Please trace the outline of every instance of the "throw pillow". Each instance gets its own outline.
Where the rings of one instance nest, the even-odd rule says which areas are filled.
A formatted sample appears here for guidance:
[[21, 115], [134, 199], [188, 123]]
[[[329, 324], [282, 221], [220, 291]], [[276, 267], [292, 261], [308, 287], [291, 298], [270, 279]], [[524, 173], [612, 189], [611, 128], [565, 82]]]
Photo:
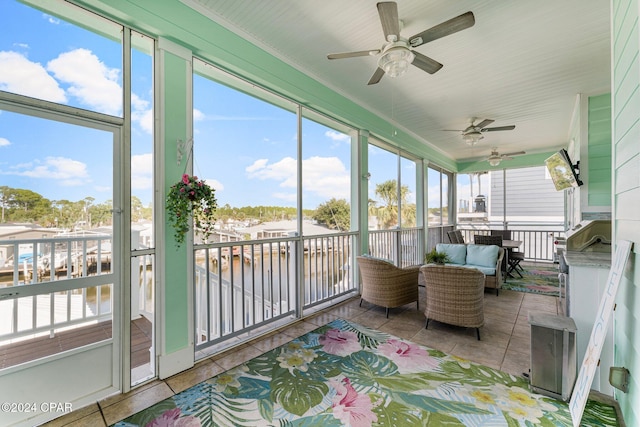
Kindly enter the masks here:
[[436, 251], [445, 253], [448, 255], [450, 264], [464, 265], [466, 263], [467, 253], [466, 245], [462, 244], [450, 244], [440, 243], [436, 245]]
[[499, 251], [499, 247], [495, 245], [480, 245], [470, 244], [467, 248], [467, 264], [468, 264], [486, 267], [494, 267], [495, 269]]

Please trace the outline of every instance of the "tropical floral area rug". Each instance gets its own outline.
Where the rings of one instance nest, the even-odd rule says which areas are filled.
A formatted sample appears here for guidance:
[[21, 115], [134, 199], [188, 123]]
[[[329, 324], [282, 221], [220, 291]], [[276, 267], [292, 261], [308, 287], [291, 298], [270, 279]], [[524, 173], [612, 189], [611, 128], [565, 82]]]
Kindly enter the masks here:
[[[567, 403], [530, 392], [526, 379], [454, 357], [342, 319], [338, 319], [298, 338], [157, 404], [116, 424], [120, 426], [350, 426], [354, 427], [375, 426], [470, 426], [547, 427], [572, 425]], [[616, 426], [615, 409], [589, 399], [582, 422], [584, 426]]]
[[503, 283], [502, 288], [516, 291], [533, 293], [552, 296], [559, 296], [559, 289], [558, 268], [555, 266], [542, 266], [530, 267], [524, 266], [523, 279], [514, 273], [515, 278], [508, 277]]

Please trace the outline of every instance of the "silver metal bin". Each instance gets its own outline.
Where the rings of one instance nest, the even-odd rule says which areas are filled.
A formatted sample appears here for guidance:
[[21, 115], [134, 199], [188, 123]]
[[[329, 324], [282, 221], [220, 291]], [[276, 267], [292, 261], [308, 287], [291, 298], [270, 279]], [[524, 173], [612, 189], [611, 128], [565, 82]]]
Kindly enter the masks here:
[[565, 401], [569, 401], [577, 376], [577, 364], [576, 335], [577, 329], [574, 321], [571, 317], [553, 315], [542, 313], [529, 313], [529, 322], [531, 329], [531, 359], [530, 384], [532, 391]]

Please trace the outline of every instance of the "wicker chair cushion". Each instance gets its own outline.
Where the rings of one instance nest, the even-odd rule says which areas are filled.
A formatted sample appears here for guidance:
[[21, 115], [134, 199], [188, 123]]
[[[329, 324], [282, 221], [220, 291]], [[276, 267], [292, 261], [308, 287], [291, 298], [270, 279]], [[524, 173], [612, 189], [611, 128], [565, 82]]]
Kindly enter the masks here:
[[467, 251], [466, 264], [484, 267], [494, 268], [495, 269], [499, 251], [499, 247], [494, 245], [467, 245]]
[[443, 252], [447, 254], [449, 258], [449, 264], [462, 265], [466, 264], [467, 250], [466, 245], [462, 244], [448, 244], [440, 243], [436, 245], [436, 251]]

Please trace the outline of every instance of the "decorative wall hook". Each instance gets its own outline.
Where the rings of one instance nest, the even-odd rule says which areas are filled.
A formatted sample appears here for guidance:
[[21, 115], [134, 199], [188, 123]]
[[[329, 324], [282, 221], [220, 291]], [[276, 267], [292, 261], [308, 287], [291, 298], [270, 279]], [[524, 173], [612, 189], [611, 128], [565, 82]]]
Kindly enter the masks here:
[[176, 155], [177, 165], [180, 166], [182, 161], [182, 159], [185, 153], [189, 153], [190, 155], [191, 147], [191, 142], [194, 140], [191, 138], [186, 141], [179, 139], [177, 140], [176, 151]]

